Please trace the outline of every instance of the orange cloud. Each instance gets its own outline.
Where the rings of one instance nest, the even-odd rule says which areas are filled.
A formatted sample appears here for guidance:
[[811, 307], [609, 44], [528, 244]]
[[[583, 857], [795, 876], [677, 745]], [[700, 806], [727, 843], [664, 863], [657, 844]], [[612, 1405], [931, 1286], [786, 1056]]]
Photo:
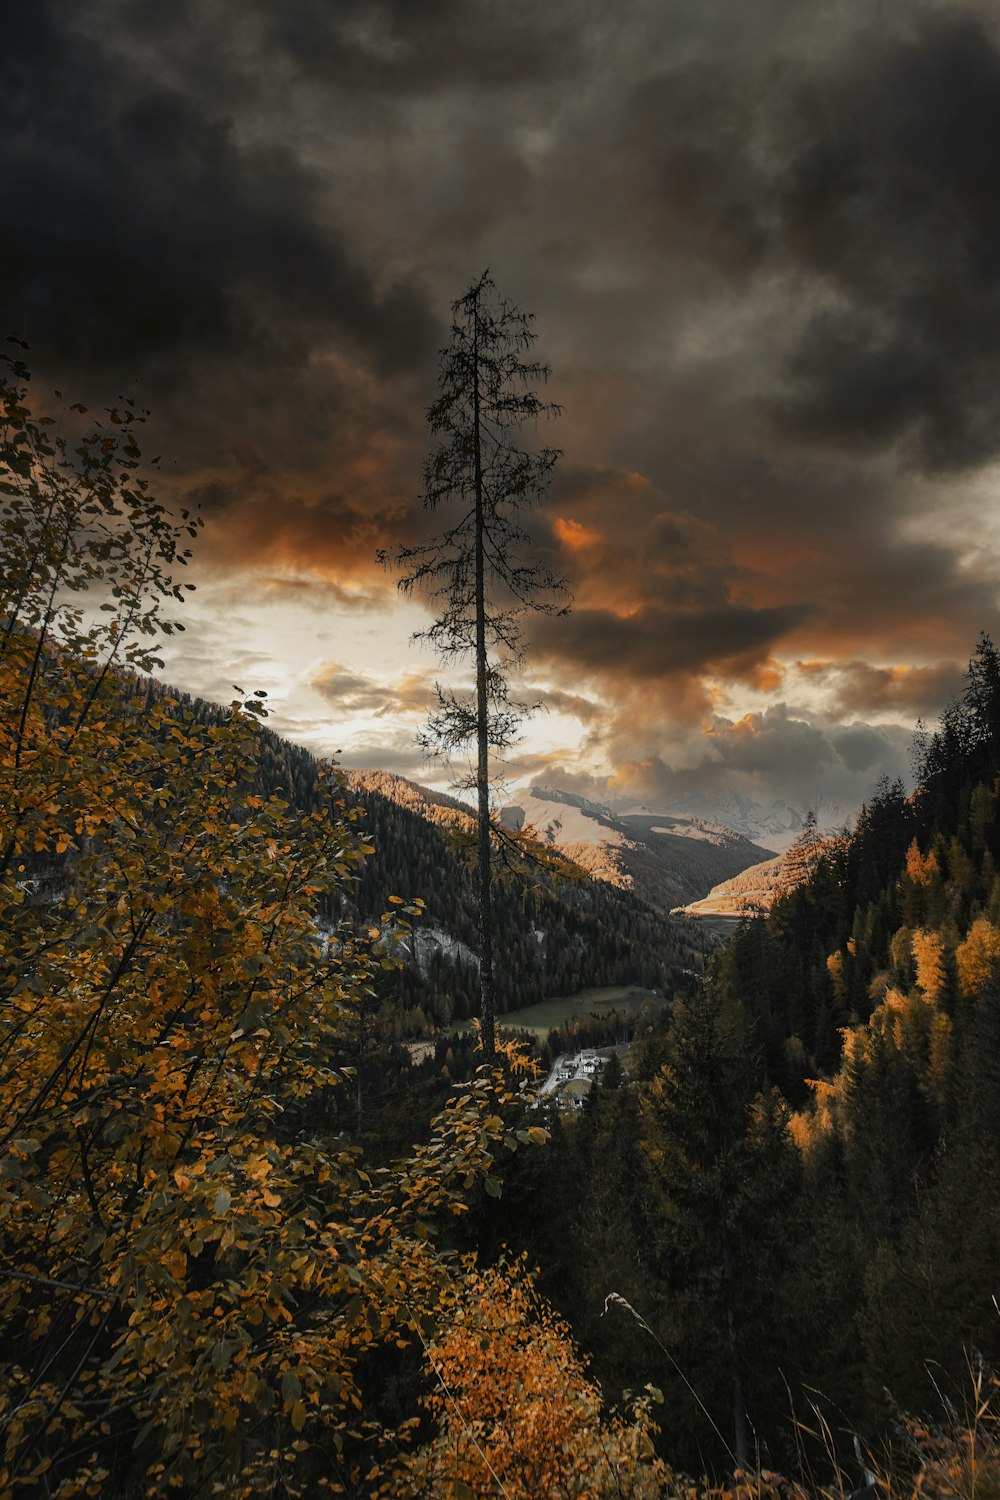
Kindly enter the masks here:
[[588, 527], [578, 521], [568, 518], [557, 517], [553, 524], [554, 534], [563, 546], [573, 553], [604, 543], [604, 535], [595, 528]]
[[722, 737], [737, 741], [751, 739], [761, 732], [761, 719], [759, 714], [749, 712], [736, 721], [721, 720], [701, 724], [700, 734], [705, 737]]
[[780, 662], [773, 657], [770, 657], [758, 664], [751, 670], [748, 680], [753, 687], [762, 692], [775, 692], [782, 686], [785, 676], [785, 670]]

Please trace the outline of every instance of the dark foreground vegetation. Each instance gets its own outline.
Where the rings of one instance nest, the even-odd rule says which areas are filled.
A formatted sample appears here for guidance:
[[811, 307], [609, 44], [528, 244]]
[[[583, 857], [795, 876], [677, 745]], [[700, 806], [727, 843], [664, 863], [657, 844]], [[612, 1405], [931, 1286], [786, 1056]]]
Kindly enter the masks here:
[[[1000, 1473], [990, 1404], [999, 1357], [1000, 1165], [1000, 660], [986, 639], [976, 650], [965, 696], [922, 747], [918, 793], [884, 785], [806, 883], [738, 932], [701, 986], [643, 1032], [573, 1120], [529, 1107], [527, 1061], [516, 1047], [479, 1071], [469, 1043], [445, 1040], [419, 1069], [409, 1065], [386, 1018], [404, 1008], [410, 923], [424, 921], [419, 889], [372, 888], [371, 815], [334, 775], [303, 764], [304, 785], [265, 770], [275, 750], [253, 697], [214, 717], [144, 684], [177, 597], [192, 521], [171, 521], [147, 489], [129, 406], [70, 436], [30, 417], [23, 367], [5, 380], [0, 520], [0, 1496], [213, 1496], [635, 1497], [692, 1493], [685, 1471], [731, 1495], [837, 1494], [866, 1482], [891, 1494], [997, 1494]], [[578, 897], [551, 919], [598, 933], [599, 908]], [[548, 876], [527, 889], [540, 914], [556, 896]]]

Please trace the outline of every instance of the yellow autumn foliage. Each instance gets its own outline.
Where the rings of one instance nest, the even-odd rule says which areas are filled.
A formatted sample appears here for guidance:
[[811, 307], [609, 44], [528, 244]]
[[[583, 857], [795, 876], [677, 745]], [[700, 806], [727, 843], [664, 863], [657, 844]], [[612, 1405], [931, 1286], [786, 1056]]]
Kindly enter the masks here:
[[260, 701], [236, 699], [225, 723], [206, 725], [166, 697], [150, 698], [130, 670], [154, 668], [156, 633], [172, 629], [161, 609], [182, 596], [174, 577], [195, 523], [170, 519], [142, 478], [134, 409], [116, 411], [70, 444], [29, 415], [24, 368], [12, 367], [2, 393], [0, 468], [0, 1496], [201, 1493], [315, 1495], [356, 1481], [361, 1437], [357, 1364], [370, 1350], [412, 1340], [419, 1320], [433, 1320], [457, 1273], [435, 1237], [514, 1140], [504, 1079], [487, 1074], [452, 1105], [410, 1159], [371, 1176], [335, 1124], [324, 1139], [303, 1138], [293, 1112], [310, 1097], [336, 1108], [341, 1030], [387, 964], [386, 937], [414, 908], [396, 907], [371, 934], [345, 920], [322, 942], [315, 914], [336, 908], [368, 849], [333, 772], [318, 811], [294, 815], [283, 798], [256, 793]]
[[972, 923], [965, 938], [956, 951], [956, 962], [960, 994], [967, 998], [972, 998], [981, 993], [1000, 971], [1000, 931], [988, 918], [980, 916]]
[[606, 1413], [599, 1388], [574, 1348], [569, 1327], [550, 1310], [536, 1292], [524, 1260], [485, 1269], [469, 1264], [439, 1334], [425, 1348], [430, 1387], [426, 1405], [438, 1429], [435, 1437], [411, 1456], [384, 1493], [401, 1496], [434, 1496], [436, 1500], [541, 1500], [591, 1499], [648, 1500], [669, 1493], [673, 1476], [654, 1455], [652, 1440], [657, 1430], [650, 1416], [651, 1391], [626, 1416]]
[[917, 928], [912, 934], [912, 950], [916, 973], [916, 984], [929, 1004], [934, 1004], [941, 998], [946, 978], [944, 941], [939, 933]]
[[931, 849], [926, 856], [922, 855], [914, 838], [906, 851], [906, 875], [916, 886], [929, 887], [941, 874], [939, 861], [935, 852]]

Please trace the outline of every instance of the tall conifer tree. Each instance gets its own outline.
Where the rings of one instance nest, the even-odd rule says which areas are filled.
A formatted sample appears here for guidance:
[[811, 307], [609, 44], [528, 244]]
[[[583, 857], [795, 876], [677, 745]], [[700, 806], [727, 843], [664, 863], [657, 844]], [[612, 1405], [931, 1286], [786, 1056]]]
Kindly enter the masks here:
[[502, 752], [516, 742], [520, 723], [531, 707], [511, 698], [508, 678], [524, 657], [523, 619], [527, 612], [559, 613], [566, 608], [566, 586], [543, 562], [531, 557], [530, 540], [520, 521], [524, 509], [543, 500], [559, 451], [553, 448], [525, 449], [516, 442], [523, 424], [557, 416], [559, 407], [540, 398], [536, 388], [548, 381], [549, 367], [530, 358], [533, 317], [499, 296], [486, 270], [452, 306], [451, 342], [440, 353], [438, 395], [426, 417], [435, 441], [424, 468], [422, 500], [425, 510], [443, 513], [446, 525], [432, 541], [398, 549], [391, 560], [401, 571], [399, 589], [424, 595], [439, 612], [431, 625], [415, 637], [431, 643], [444, 663], [467, 661], [474, 666], [475, 683], [471, 693], [437, 686], [437, 702], [420, 743], [431, 754], [447, 759], [464, 748], [470, 752], [469, 773], [460, 783], [477, 794], [477, 868], [482, 1047], [488, 1061], [495, 1051], [491, 866], [491, 752]]

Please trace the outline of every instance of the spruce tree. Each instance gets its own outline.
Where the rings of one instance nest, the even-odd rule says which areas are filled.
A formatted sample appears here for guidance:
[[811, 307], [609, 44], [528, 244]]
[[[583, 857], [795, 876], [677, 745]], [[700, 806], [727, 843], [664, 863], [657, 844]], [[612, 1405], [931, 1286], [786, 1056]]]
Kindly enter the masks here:
[[429, 641], [445, 664], [468, 661], [474, 667], [475, 683], [471, 693], [437, 685], [437, 702], [420, 742], [428, 753], [448, 760], [462, 749], [471, 752], [468, 774], [457, 782], [475, 792], [477, 813], [477, 872], [482, 1050], [489, 1061], [495, 1052], [494, 933], [491, 880], [491, 752], [505, 752], [517, 739], [520, 724], [529, 706], [510, 697], [509, 676], [524, 658], [523, 622], [526, 612], [562, 613], [567, 596], [565, 584], [530, 553], [530, 540], [519, 519], [526, 508], [543, 500], [559, 451], [553, 448], [524, 449], [515, 441], [523, 424], [556, 416], [559, 407], [540, 398], [535, 388], [547, 382], [550, 367], [531, 359], [533, 317], [499, 296], [487, 270], [452, 305], [451, 342], [440, 354], [437, 398], [426, 415], [435, 443], [424, 466], [423, 507], [445, 517], [444, 529], [429, 542], [397, 549], [391, 560], [401, 571], [400, 590], [423, 596], [438, 612], [432, 624], [414, 638]]
[[[658, 1203], [655, 1252], [659, 1265], [658, 1283], [666, 1294], [659, 1320], [666, 1344], [684, 1359], [684, 1373], [709, 1408], [715, 1407], [719, 1431], [728, 1426], [732, 1444], [728, 1456], [742, 1469], [751, 1464], [751, 1409], [772, 1418], [779, 1406], [768, 1387], [780, 1362], [782, 1314], [776, 1287], [798, 1168], [787, 1135], [787, 1110], [777, 1095], [763, 1088], [762, 1069], [742, 1016], [724, 1017], [718, 999], [706, 988], [687, 1004], [676, 1006], [666, 1046], [667, 1062], [656, 1075], [646, 1097], [647, 1148], [656, 1168]], [[712, 1439], [702, 1430], [698, 1443]]]

